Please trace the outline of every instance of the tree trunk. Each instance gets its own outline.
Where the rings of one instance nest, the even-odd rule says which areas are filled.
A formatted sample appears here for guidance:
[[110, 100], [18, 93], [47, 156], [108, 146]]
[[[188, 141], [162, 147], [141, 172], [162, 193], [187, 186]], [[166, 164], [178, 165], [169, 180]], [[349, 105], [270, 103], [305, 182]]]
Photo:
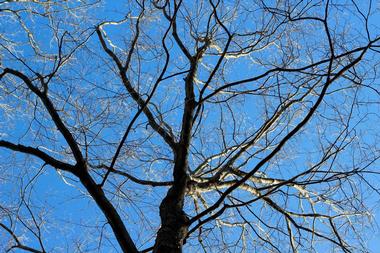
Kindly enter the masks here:
[[154, 249], [152, 253], [182, 253], [182, 246], [184, 245], [187, 234], [188, 228], [188, 218], [183, 210], [184, 194], [183, 190], [187, 188], [182, 186], [187, 184], [185, 179], [182, 185], [178, 187], [175, 185], [170, 188], [166, 196], [163, 200], [160, 206], [161, 227], [158, 232]]

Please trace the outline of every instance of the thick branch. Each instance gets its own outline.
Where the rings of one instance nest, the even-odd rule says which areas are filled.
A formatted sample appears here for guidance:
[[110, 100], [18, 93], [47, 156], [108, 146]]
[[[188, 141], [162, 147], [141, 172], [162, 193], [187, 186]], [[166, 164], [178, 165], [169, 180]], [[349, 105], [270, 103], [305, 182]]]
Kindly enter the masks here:
[[3, 147], [11, 150], [20, 152], [26, 154], [32, 155], [41, 159], [42, 160], [47, 164], [57, 169], [64, 170], [64, 171], [73, 172], [75, 168], [75, 166], [65, 163], [54, 158], [42, 151], [37, 148], [26, 146], [19, 144], [15, 144], [7, 141], [1, 140], [0, 141], [0, 147]]
[[96, 183], [87, 172], [80, 174], [79, 177], [80, 181], [87, 190], [98, 206], [106, 217], [108, 222], [110, 225], [123, 252], [128, 253], [137, 253], [138, 251], [123, 222], [120, 216], [115, 208], [105, 195], [104, 192], [100, 186], [96, 184]]
[[43, 103], [48, 112], [57, 128], [61, 133], [70, 147], [72, 151], [77, 163], [83, 165], [85, 164], [85, 161], [80, 150], [76, 141], [71, 133], [63, 122], [50, 99], [48, 97], [46, 93], [40, 91], [37, 87], [33, 85], [32, 81], [25, 75], [21, 72], [10, 68], [5, 68], [3, 72], [0, 76], [0, 80], [5, 74], [11, 74], [21, 79], [33, 93], [37, 95]]

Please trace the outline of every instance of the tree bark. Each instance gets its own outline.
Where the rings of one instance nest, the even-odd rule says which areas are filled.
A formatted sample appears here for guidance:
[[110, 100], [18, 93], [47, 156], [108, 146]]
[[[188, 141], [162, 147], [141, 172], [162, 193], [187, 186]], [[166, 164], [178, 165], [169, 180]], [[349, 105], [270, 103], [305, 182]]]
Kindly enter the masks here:
[[[154, 249], [152, 253], [182, 253], [182, 246], [184, 245], [188, 230], [188, 218], [183, 210], [184, 194], [182, 189], [175, 186], [172, 186], [169, 190], [166, 196], [163, 200], [160, 206], [161, 227], [158, 232]], [[182, 182], [186, 185], [186, 179]]]
[[189, 219], [183, 210], [186, 188], [187, 190], [188, 176], [186, 172], [188, 164], [187, 161], [187, 150], [179, 149], [176, 158], [176, 162], [174, 168], [174, 182], [172, 186], [168, 191], [167, 194], [160, 204], [160, 210], [161, 226], [157, 234], [156, 240], [153, 253], [182, 253], [182, 247], [185, 243], [185, 239], [188, 231], [188, 223]]

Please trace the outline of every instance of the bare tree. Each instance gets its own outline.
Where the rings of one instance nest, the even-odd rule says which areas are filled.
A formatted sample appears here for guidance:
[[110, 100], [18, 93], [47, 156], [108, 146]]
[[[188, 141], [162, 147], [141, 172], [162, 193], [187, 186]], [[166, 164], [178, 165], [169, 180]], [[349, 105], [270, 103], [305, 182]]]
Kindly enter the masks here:
[[1, 194], [0, 201], [0, 245], [7, 252], [22, 250], [32, 252], [308, 252], [368, 252], [368, 236], [374, 228], [373, 209], [378, 198], [379, 133], [375, 126], [379, 121], [379, 86], [377, 76], [380, 45], [378, 7], [373, 1], [293, 1], [157, 0], [101, 1], [0, 0], [0, 115]]

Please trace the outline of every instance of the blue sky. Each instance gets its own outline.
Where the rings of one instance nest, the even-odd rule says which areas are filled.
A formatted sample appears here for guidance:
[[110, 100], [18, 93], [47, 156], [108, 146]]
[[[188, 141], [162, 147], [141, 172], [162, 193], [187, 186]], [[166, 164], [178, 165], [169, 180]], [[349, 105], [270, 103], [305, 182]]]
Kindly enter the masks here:
[[[21, 12], [21, 17], [29, 28], [42, 52], [54, 54], [60, 46], [54, 36], [66, 39], [62, 51], [69, 52], [78, 42], [86, 42], [51, 81], [50, 90], [57, 107], [80, 143], [89, 143], [89, 149], [82, 148], [91, 163], [109, 162], [127, 125], [138, 109], [122, 86], [113, 62], [101, 49], [98, 38], [92, 33], [94, 24], [104, 20], [120, 20], [127, 16], [137, 17], [137, 6], [119, 1], [105, 1], [94, 8], [78, 9], [74, 16], [60, 11], [48, 18]], [[0, 157], [4, 162], [0, 168], [1, 206], [21, 206], [18, 214], [31, 222], [27, 207], [20, 202], [21, 189], [27, 186], [26, 192], [35, 213], [44, 225], [43, 235], [45, 248], [60, 251], [74, 252], [76, 245], [84, 251], [93, 251], [101, 244], [101, 252], [118, 252], [119, 248], [103, 216], [75, 178], [46, 166], [38, 173], [42, 166], [41, 161], [0, 149]], [[378, 94], [369, 88], [355, 89], [349, 81], [343, 80], [336, 83], [329, 91], [340, 95], [329, 94], [312, 120], [271, 163], [264, 166], [262, 171], [275, 178], [289, 178], [321, 159], [320, 149], [329, 145], [344, 128], [345, 117], [351, 113], [355, 116], [350, 122], [348, 137], [338, 142], [343, 145], [352, 138], [352, 143], [335, 161], [337, 170], [348, 170], [353, 166], [363, 166], [366, 161], [361, 156], [369, 159], [378, 154]], [[201, 127], [194, 138], [189, 163], [193, 169], [206, 157], [243, 140], [251, 133], [261, 126], [267, 117], [276, 110], [279, 100], [272, 97], [279, 92], [285, 96], [300, 88], [289, 84], [298, 84], [303, 77], [287, 73], [252, 84], [278, 84], [278, 89], [231, 98], [232, 103], [227, 106], [219, 101], [231, 96], [227, 92], [205, 104]], [[3, 106], [0, 110], [0, 137], [9, 141], [37, 146], [58, 158], [74, 163], [64, 139], [57, 131], [35, 95], [30, 94], [23, 86], [8, 80], [0, 83], [0, 105], [7, 104], [8, 110]], [[287, 56], [296, 53], [291, 66], [296, 67], [324, 56], [326, 43], [323, 30], [311, 22], [294, 27], [294, 33], [282, 28], [276, 31], [281, 39], [271, 42], [262, 50], [258, 50], [246, 57], [231, 59], [223, 63], [225, 71], [219, 73], [205, 94], [209, 94], [219, 85], [251, 77], [264, 72], [274, 63], [291, 61]], [[167, 188], [147, 188], [115, 176], [107, 184], [106, 192], [125, 219], [125, 224], [141, 249], [152, 246], [155, 230], [159, 225], [158, 206]], [[172, 153], [160, 137], [154, 134], [143, 115], [136, 122], [115, 168], [124, 169], [135, 176], [151, 180], [171, 180]], [[165, 58], [159, 38], [169, 25], [159, 12], [153, 12], [143, 23], [144, 32], [127, 76], [141, 93], [148, 93], [162, 69]], [[18, 43], [0, 37], [2, 65], [23, 70], [28, 76], [33, 76], [32, 69], [38, 72], [48, 72], [54, 65], [54, 61], [41, 59], [29, 45], [30, 40], [19, 22], [0, 12], [0, 32]], [[150, 107], [153, 112], [162, 111], [164, 120], [169, 123], [175, 134], [180, 130], [185, 73], [162, 82], [152, 100], [156, 107]], [[336, 36], [350, 47], [363, 42], [364, 25], [354, 6], [348, 11], [343, 7], [332, 10], [330, 24], [337, 30]], [[270, 140], [289, 132], [289, 127], [298, 123], [316, 99], [311, 95], [307, 102], [298, 105], [281, 118], [277, 128], [269, 133], [250, 152], [258, 151]], [[130, 45], [135, 17], [121, 25], [104, 28], [118, 55], [125, 58], [123, 51]], [[167, 76], [188, 69], [188, 63], [171, 36], [165, 41], [171, 55]], [[335, 194], [338, 198], [355, 186], [363, 190], [363, 197], [373, 211], [375, 224], [379, 217], [378, 197], [355, 179]], [[215, 46], [203, 60], [198, 70], [196, 96], [217, 60]], [[255, 15], [236, 16], [229, 28], [241, 31], [260, 28], [259, 22], [254, 22], [261, 12], [252, 10]], [[379, 88], [377, 76], [370, 65], [378, 60], [377, 53], [370, 52], [366, 65], [358, 66], [357, 71], [375, 78], [363, 81], [375, 89]], [[376, 252], [380, 244], [378, 227], [370, 228], [364, 223], [363, 229], [368, 239], [371, 252]], [[251, 208], [274, 226], [281, 220], [265, 207], [262, 202]], [[374, 36], [379, 34], [380, 11], [374, 5], [369, 27]], [[15, 229], [16, 233], [25, 235], [27, 245], [39, 248], [38, 243], [30, 231], [18, 224]], [[195, 47], [183, 18], [179, 22], [180, 31], [189, 48]], [[273, 194], [273, 199], [292, 208], [298, 209], [297, 198], [282, 199], [282, 193]], [[260, 152], [243, 167], [246, 172], [270, 152], [270, 148]], [[225, 228], [227, 232], [226, 240], [236, 241], [239, 229]], [[188, 251], [201, 251], [194, 238], [186, 246]], [[215, 33], [222, 46], [226, 40], [226, 35], [221, 28]], [[252, 90], [250, 81], [229, 91]], [[12, 3], [11, 7], [16, 9], [27, 5], [44, 12], [42, 6]], [[331, 245], [321, 244], [316, 246], [317, 252], [329, 252]], [[251, 196], [242, 190], [233, 195], [248, 200]], [[216, 192], [204, 195], [210, 203], [219, 196]], [[190, 197], [184, 206], [190, 213], [194, 208]], [[208, 242], [212, 245], [212, 238], [220, 239], [222, 235], [216, 229]], [[347, 38], [338, 37], [341, 27], [347, 29]], [[329, 184], [310, 187], [314, 190], [324, 191]], [[378, 178], [369, 176], [368, 180], [378, 188]], [[232, 220], [238, 216], [227, 212], [223, 218]], [[187, 3], [188, 10], [201, 8], [196, 4]], [[222, 12], [227, 13], [234, 4], [232, 0]], [[367, 3], [359, 2], [358, 7], [365, 12]], [[200, 23], [207, 23], [207, 16], [200, 15]], [[94, 170], [92, 175], [100, 181], [99, 171]], [[375, 162], [368, 169], [375, 171], [379, 163]], [[214, 160], [209, 166], [216, 166], [222, 160]], [[348, 49], [337, 45], [337, 53]], [[5, 244], [9, 238], [2, 237], [0, 244]], [[214, 227], [215, 223], [205, 225], [205, 229]], [[246, 8], [250, 7], [250, 3], [242, 1]], [[191, 17], [183, 10], [182, 17]], [[69, 2], [73, 7], [81, 3]], [[287, 188], [293, 195], [298, 192]], [[370, 100], [374, 104], [362, 105]], [[247, 217], [255, 219], [253, 215], [247, 213]], [[285, 237], [276, 234], [280, 241]], [[33, 184], [26, 183], [34, 177]], [[62, 5], [54, 7], [62, 11]], [[310, 88], [305, 84], [304, 91]]]

